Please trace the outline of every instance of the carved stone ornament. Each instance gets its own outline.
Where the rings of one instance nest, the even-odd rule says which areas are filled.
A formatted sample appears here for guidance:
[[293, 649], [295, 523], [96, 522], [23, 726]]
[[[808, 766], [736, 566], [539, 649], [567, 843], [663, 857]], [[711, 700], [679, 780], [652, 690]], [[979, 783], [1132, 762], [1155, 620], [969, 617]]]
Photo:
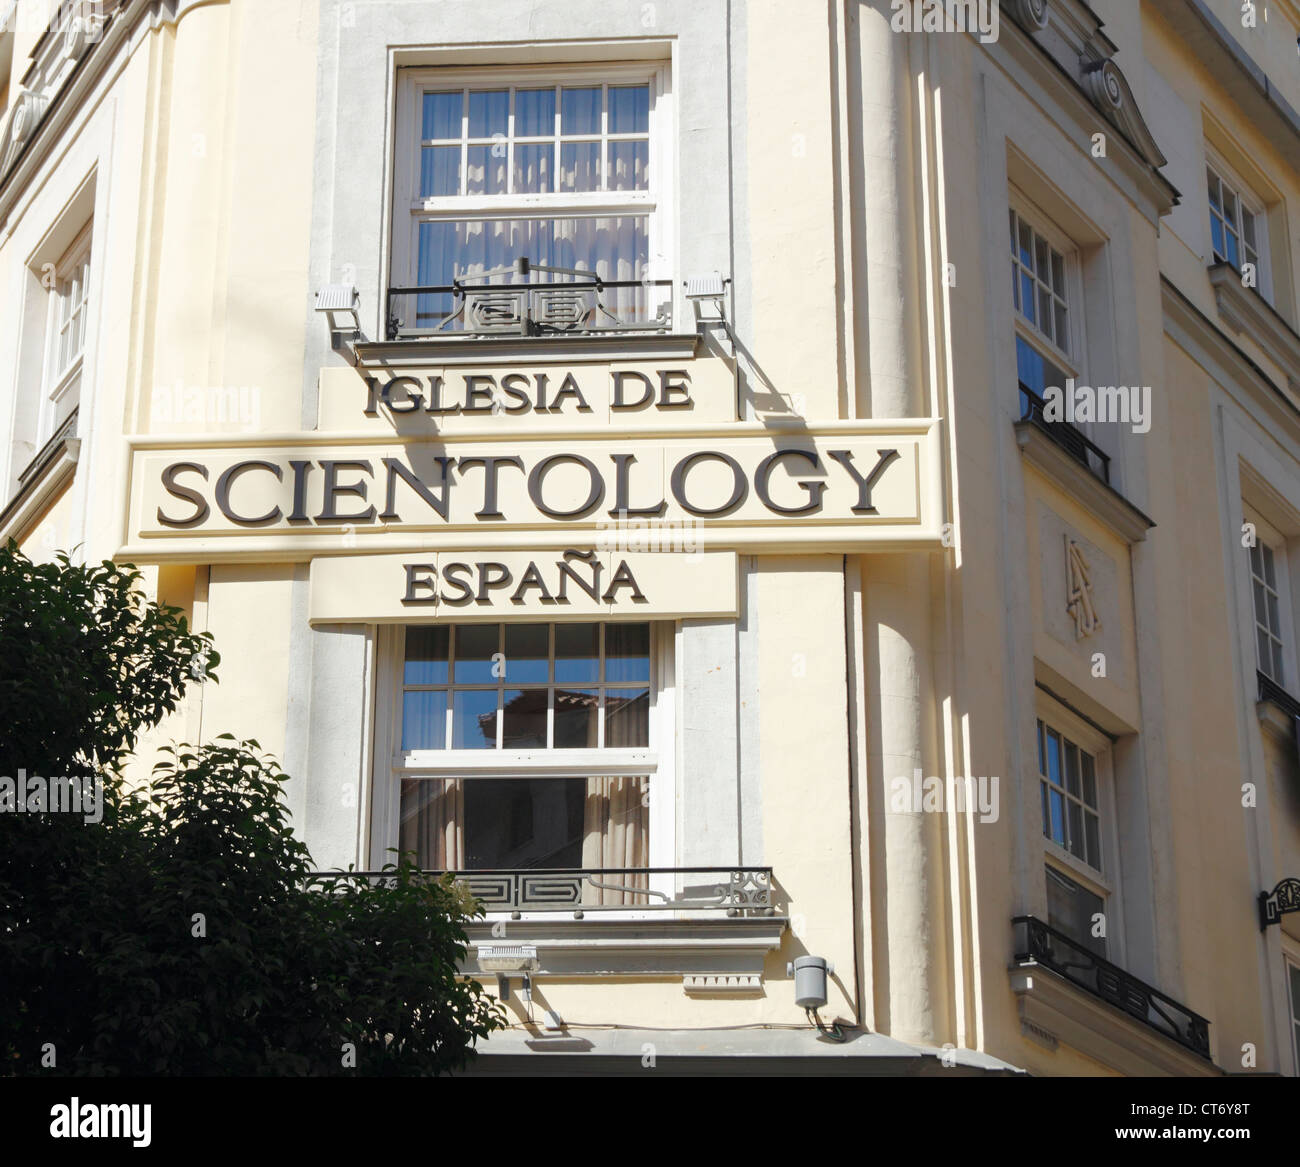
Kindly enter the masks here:
[[1080, 640], [1090, 636], [1100, 628], [1101, 620], [1095, 607], [1090, 567], [1078, 543], [1067, 535], [1066, 541], [1067, 609], [1074, 622], [1076, 638]]
[[0, 127], [0, 176], [7, 174], [44, 115], [48, 104], [48, 98], [37, 92], [27, 89], [20, 89]]
[[1036, 30], [1040, 31], [1046, 28], [1049, 22], [1048, 7], [1048, 0], [1002, 0], [1015, 20], [1024, 27], [1032, 31]]

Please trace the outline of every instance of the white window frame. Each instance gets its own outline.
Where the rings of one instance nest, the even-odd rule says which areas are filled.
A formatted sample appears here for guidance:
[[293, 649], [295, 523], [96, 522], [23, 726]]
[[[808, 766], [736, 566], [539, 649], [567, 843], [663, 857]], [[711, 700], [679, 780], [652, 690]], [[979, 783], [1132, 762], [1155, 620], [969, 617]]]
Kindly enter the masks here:
[[[1239, 242], [1242, 262], [1246, 262], [1244, 227], [1241, 211], [1248, 211], [1254, 218], [1257, 233], [1256, 242], [1252, 249], [1256, 254], [1256, 276], [1257, 290], [1267, 302], [1272, 303], [1273, 291], [1268, 233], [1267, 207], [1247, 182], [1212, 149], [1206, 148], [1206, 172], [1213, 173], [1220, 183], [1220, 201], [1222, 202], [1222, 186], [1228, 187], [1236, 200], [1238, 208], [1237, 221], [1231, 227]], [[1212, 222], [1215, 215], [1207, 188], [1206, 203], [1209, 254], [1211, 263], [1228, 262], [1226, 256], [1221, 258], [1214, 250]], [[1240, 272], [1240, 264], [1234, 269]]]
[[[88, 288], [94, 274], [91, 266], [92, 224], [88, 223], [64, 253], [53, 271], [54, 285], [49, 289], [46, 328], [45, 367], [39, 422], [38, 450], [53, 434], [61, 405], [69, 393], [79, 393], [85, 351], [89, 338], [91, 300]], [[60, 343], [65, 327], [70, 328], [79, 327], [79, 346], [66, 362], [60, 363]], [[74, 287], [77, 299], [66, 320], [61, 319], [65, 305], [69, 303]]]
[[[1041, 698], [1035, 704], [1032, 755], [1036, 780], [1033, 797], [1036, 834], [1041, 843], [1043, 867], [1052, 867], [1101, 899], [1107, 923], [1105, 959], [1122, 966], [1124, 955], [1123, 905], [1121, 892], [1120, 853], [1111, 743], [1109, 739], [1081, 718], [1057, 703]], [[1039, 772], [1037, 738], [1039, 722], [1093, 757], [1097, 790], [1098, 831], [1102, 866], [1098, 869], [1058, 844], [1044, 831], [1042, 823], [1043, 777]]]
[[[674, 244], [673, 103], [668, 62], [611, 62], [607, 63], [449, 68], [404, 68], [399, 72], [395, 137], [393, 215], [389, 285], [416, 286], [418, 279], [418, 234], [420, 221], [591, 217], [645, 214], [648, 218], [647, 279], [671, 279]], [[650, 172], [648, 191], [571, 192], [419, 197], [421, 93], [426, 89], [535, 88], [551, 85], [651, 85], [649, 120]], [[513, 173], [513, 133], [507, 171]]]
[[1300, 998], [1292, 990], [1292, 970], [1300, 971], [1300, 946], [1284, 941], [1283, 957], [1284, 969], [1284, 988], [1288, 1009], [1287, 1024], [1293, 1061], [1293, 1073], [1300, 1077]]
[[[676, 721], [673, 653], [674, 625], [651, 620], [632, 622], [650, 624], [650, 675], [649, 746], [626, 749], [548, 749], [544, 750], [460, 749], [402, 751], [401, 732], [405, 632], [406, 624], [380, 627], [379, 658], [369, 867], [376, 870], [393, 860], [400, 837], [400, 793], [402, 779], [452, 777], [476, 781], [498, 778], [580, 778], [647, 775], [648, 779], [648, 868], [675, 867], [675, 789]], [[634, 909], [599, 909], [599, 918], [666, 918], [669, 913]], [[580, 621], [553, 621], [543, 615], [533, 619], [486, 621], [480, 623], [623, 623], [598, 617]], [[674, 896], [673, 876], [663, 876], [650, 879], [649, 888]], [[522, 912], [523, 919], [563, 919], [566, 912]], [[512, 909], [489, 910], [488, 919], [511, 918]], [[611, 683], [615, 687], [633, 688], [637, 683]], [[548, 711], [548, 738], [555, 711]], [[498, 718], [498, 742], [503, 719]], [[446, 624], [463, 623], [450, 618]]]
[[1246, 548], [1245, 567], [1251, 617], [1250, 638], [1257, 669], [1290, 693], [1298, 689], [1291, 606], [1292, 598], [1286, 538], [1256, 510], [1243, 502], [1243, 518], [1255, 527], [1256, 544], [1261, 548], [1267, 546], [1272, 552], [1275, 576], [1274, 588], [1278, 601], [1279, 627], [1275, 630], [1268, 626], [1269, 637], [1281, 644], [1282, 677], [1273, 675], [1272, 661], [1269, 668], [1265, 669], [1259, 655], [1258, 631], [1265, 626], [1260, 624], [1255, 599], [1255, 572], [1250, 548]]
[[[1017, 250], [1012, 256], [1016, 280], [1011, 301], [1016, 335], [1023, 338], [1071, 377], [1081, 381], [1086, 373], [1086, 337], [1084, 315], [1084, 293], [1079, 249], [1072, 239], [1024, 197], [1013, 192], [1009, 202], [1009, 212], [1015, 215], [1018, 223], [1028, 227], [1040, 239], [1062, 256], [1066, 296], [1068, 349], [1026, 319], [1017, 302], [1020, 296], [1020, 274], [1023, 270], [1019, 258], [1019, 233], [1017, 233]], [[1036, 297], [1041, 283], [1035, 280]]]

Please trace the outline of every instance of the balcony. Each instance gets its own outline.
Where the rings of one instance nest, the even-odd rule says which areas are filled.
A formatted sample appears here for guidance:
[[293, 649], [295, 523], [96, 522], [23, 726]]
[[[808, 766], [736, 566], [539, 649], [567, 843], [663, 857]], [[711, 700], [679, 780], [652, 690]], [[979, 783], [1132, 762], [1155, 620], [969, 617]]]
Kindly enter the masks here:
[[[1014, 917], [1015, 941], [1013, 973], [1044, 968], [1074, 987], [1127, 1015], [1147, 1030], [1160, 1034], [1208, 1064], [1210, 1059], [1209, 1022], [1155, 988], [1098, 955], [1033, 916]], [[1027, 1017], [1022, 1005], [1022, 1020], [1042, 1033], [1047, 1010], [1073, 1024], [1074, 1032], [1084, 1034], [1087, 1041], [1099, 1038], [1112, 1047], [1121, 1047], [1129, 1054], [1137, 1044], [1101, 1031], [1095, 1023], [1075, 1015], [1064, 1018], [1069, 1008], [1052, 1001], [1035, 1017]], [[1146, 1063], [1173, 1072], [1185, 1071], [1148, 1043], [1140, 1052]], [[1113, 1055], [1093, 1054], [1116, 1064]], [[1064, 1029], [1049, 1018], [1047, 1024], [1056, 1029]], [[1016, 991], [1024, 996], [1029, 990], [1018, 986]], [[1201, 1073], [1212, 1068], [1202, 1063]]]
[[1045, 416], [1046, 403], [1043, 398], [1021, 382], [1019, 388], [1022, 404], [1022, 420], [1033, 424], [1073, 458], [1106, 484], [1110, 485], [1110, 457], [1073, 425], [1066, 422], [1047, 420]]
[[387, 341], [431, 341], [464, 338], [599, 336], [672, 332], [672, 280], [605, 280], [591, 271], [535, 265], [522, 257], [511, 265], [455, 280], [452, 284], [389, 288], [387, 296]]
[[[516, 919], [524, 912], [570, 913], [579, 920], [588, 912], [662, 912], [732, 916], [775, 916], [771, 867], [643, 868], [533, 868], [513, 870], [425, 871], [421, 873], [433, 880], [449, 875], [468, 890], [488, 912], [511, 912]], [[317, 872], [310, 877], [313, 883], [355, 878], [381, 883], [392, 879], [386, 872]]]
[[[501, 914], [510, 914], [509, 943], [527, 945], [536, 949], [535, 975], [588, 978], [626, 977], [679, 978], [687, 995], [762, 995], [766, 961], [780, 947], [787, 922], [770, 868], [737, 866], [682, 868], [614, 868], [424, 871], [432, 879], [449, 874], [466, 887], [496, 919], [479, 919], [466, 925], [468, 943], [462, 973], [478, 977], [494, 975], [479, 965], [479, 950], [501, 944]], [[384, 872], [332, 872], [313, 873], [310, 882], [326, 886], [341, 879], [367, 879], [380, 884], [392, 876]]]

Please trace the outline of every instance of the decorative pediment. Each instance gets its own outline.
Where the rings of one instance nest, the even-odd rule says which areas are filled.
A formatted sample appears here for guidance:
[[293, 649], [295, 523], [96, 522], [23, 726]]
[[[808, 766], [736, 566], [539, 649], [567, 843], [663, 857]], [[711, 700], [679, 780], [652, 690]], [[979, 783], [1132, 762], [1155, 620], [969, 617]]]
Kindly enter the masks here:
[[1141, 115], [1129, 84], [1123, 73], [1110, 59], [1092, 62], [1081, 62], [1082, 80], [1085, 91], [1100, 111], [1138, 150], [1148, 164], [1157, 170], [1166, 165], [1167, 161]]
[[1138, 152], [1148, 165], [1158, 170], [1168, 163], [1138, 109], [1131, 87], [1113, 58], [1118, 48], [1102, 31], [1103, 23], [1082, 0], [1003, 0], [1004, 9], [1063, 70], [1078, 83], [1089, 100]]

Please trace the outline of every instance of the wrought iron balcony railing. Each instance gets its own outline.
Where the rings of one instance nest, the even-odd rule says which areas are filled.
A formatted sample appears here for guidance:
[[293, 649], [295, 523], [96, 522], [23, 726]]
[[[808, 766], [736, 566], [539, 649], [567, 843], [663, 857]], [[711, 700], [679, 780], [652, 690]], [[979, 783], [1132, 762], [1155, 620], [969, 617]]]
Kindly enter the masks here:
[[[680, 868], [608, 868], [447, 871], [427, 870], [421, 873], [434, 879], [449, 875], [464, 886], [489, 911], [569, 912], [579, 917], [589, 911], [723, 912], [729, 916], [770, 916], [776, 914], [771, 867], [736, 867]], [[309, 882], [322, 884], [345, 879], [366, 879], [376, 883], [391, 882], [391, 873], [370, 871], [313, 872]]]
[[1047, 968], [1083, 990], [1105, 1001], [1200, 1056], [1209, 1059], [1210, 1051], [1207, 1020], [1033, 916], [1023, 916], [1012, 919], [1015, 930], [1015, 961], [1021, 964], [1032, 962]]
[[478, 337], [577, 335], [670, 331], [672, 324], [672, 280], [604, 280], [594, 272], [538, 265], [521, 258], [513, 264], [454, 280], [451, 284], [389, 288], [387, 302], [387, 337], [389, 341], [471, 336]]
[[1108, 485], [1110, 481], [1109, 465], [1110, 457], [1073, 425], [1067, 422], [1048, 420], [1045, 415], [1046, 403], [1044, 399], [1020, 381], [1019, 390], [1021, 395], [1022, 413], [1021, 420], [1031, 422], [1063, 449]]
[[1258, 701], [1262, 702], [1266, 701], [1271, 702], [1294, 719], [1300, 719], [1300, 701], [1282, 686], [1262, 672], [1257, 670]]

